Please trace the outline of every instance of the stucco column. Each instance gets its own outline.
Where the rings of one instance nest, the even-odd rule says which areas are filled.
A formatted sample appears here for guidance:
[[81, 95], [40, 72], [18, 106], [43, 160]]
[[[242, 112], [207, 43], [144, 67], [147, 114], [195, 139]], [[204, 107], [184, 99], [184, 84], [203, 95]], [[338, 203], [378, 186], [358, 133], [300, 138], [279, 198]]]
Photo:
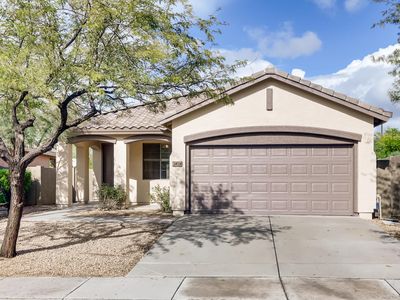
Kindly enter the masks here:
[[127, 168], [128, 182], [128, 200], [130, 205], [137, 205], [138, 201], [138, 180], [139, 176], [142, 176], [141, 157], [141, 143], [135, 142], [137, 143], [133, 143], [127, 144], [128, 156]]
[[[170, 158], [170, 178], [169, 182], [170, 188], [170, 201], [173, 212], [174, 215], [179, 216], [183, 215], [185, 210], [185, 186], [186, 182], [185, 169], [185, 156], [180, 156], [177, 152], [172, 151]], [[183, 166], [175, 167], [173, 166], [173, 161], [181, 161]]]
[[94, 175], [93, 182], [93, 192], [92, 199], [96, 201], [98, 200], [97, 193], [97, 192], [100, 187], [102, 183], [102, 155], [101, 144], [94, 146], [92, 146], [93, 156], [93, 171]]
[[76, 198], [77, 202], [88, 203], [89, 199], [89, 146], [86, 144], [77, 145], [76, 158], [77, 162], [76, 171], [77, 176], [76, 183]]
[[114, 185], [116, 186], [120, 185], [121, 186], [128, 192], [127, 186], [128, 186], [127, 182], [128, 178], [128, 144], [125, 144], [123, 140], [118, 140], [114, 145]]
[[61, 142], [56, 146], [56, 205], [59, 207], [67, 207], [72, 205], [72, 145]]

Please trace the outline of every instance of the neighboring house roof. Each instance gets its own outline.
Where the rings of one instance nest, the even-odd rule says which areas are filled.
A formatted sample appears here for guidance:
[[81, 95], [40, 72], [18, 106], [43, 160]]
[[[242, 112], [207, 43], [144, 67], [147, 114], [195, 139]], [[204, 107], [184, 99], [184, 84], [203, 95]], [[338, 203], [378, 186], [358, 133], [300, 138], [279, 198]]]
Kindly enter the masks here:
[[[45, 156], [56, 157], [56, 152], [52, 150], [49, 151], [42, 154], [40, 155]], [[29, 148], [27, 149], [26, 150], [27, 154], [28, 153], [33, 150], [35, 149]]]
[[[225, 92], [229, 95], [231, 95], [267, 79], [273, 79], [290, 85], [319, 96], [331, 101], [353, 109], [361, 112], [367, 115], [374, 117], [374, 122], [376, 126], [385, 122], [392, 116], [392, 112], [386, 111], [382, 109], [365, 103], [359, 100], [334, 91], [334, 90], [325, 88], [321, 85], [315, 84], [310, 81], [273, 68], [268, 68], [264, 70], [251, 75], [251, 79], [242, 82], [226, 89]], [[175, 119], [214, 102], [214, 99], [205, 99], [194, 104], [188, 105], [181, 105], [176, 107], [175, 111], [170, 111], [160, 123], [164, 125]]]
[[[150, 111], [145, 104], [122, 110], [115, 112], [110, 112], [102, 114], [78, 126], [77, 131], [94, 133], [105, 132], [130, 132], [134, 131], [145, 132], [162, 132], [167, 130], [167, 124], [173, 120], [214, 102], [215, 99], [204, 99], [199, 98], [187, 102], [182, 100], [180, 104], [173, 102], [168, 104], [166, 110], [161, 114]], [[267, 79], [274, 79], [305, 91], [319, 96], [328, 100], [361, 112], [374, 118], [375, 126], [386, 122], [392, 115], [392, 113], [365, 103], [359, 100], [323, 87], [310, 81], [301, 78], [273, 68], [268, 68], [251, 76], [251, 79], [245, 80], [236, 85], [226, 88], [226, 94], [231, 95]]]

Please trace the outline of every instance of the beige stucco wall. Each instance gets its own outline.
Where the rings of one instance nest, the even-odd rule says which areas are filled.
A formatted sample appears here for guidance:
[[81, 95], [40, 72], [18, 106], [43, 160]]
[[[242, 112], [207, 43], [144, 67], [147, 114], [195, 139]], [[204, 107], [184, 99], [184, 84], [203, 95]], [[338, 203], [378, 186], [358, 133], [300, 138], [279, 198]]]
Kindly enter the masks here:
[[90, 190], [89, 187], [90, 182], [89, 171], [89, 149], [90, 143], [85, 142], [76, 144], [76, 188], [75, 186], [76, 192], [76, 202], [83, 203], [88, 203], [89, 201]]
[[[128, 135], [109, 135], [118, 140], [114, 145], [114, 185], [120, 185], [125, 188], [128, 195], [128, 200], [131, 205], [140, 204], [146, 204], [150, 202], [150, 194], [154, 186], [158, 185], [165, 186], [169, 186], [169, 180], [143, 180], [142, 169], [143, 153], [142, 155], [143, 143], [160, 143], [160, 141], [154, 140], [147, 140], [144, 142], [125, 143], [124, 139]], [[77, 165], [77, 173], [76, 198], [78, 202], [87, 199], [85, 202], [98, 200], [97, 193], [102, 181], [102, 155], [101, 142], [90, 141], [77, 143], [77, 157], [76, 161]], [[57, 187], [65, 196], [72, 188], [72, 179], [68, 178], [69, 184], [62, 180], [68, 177], [68, 173], [72, 174], [72, 162], [71, 145], [66, 145], [62, 144], [63, 147], [68, 147], [68, 149], [60, 148], [61, 150], [57, 157], [62, 163], [57, 175], [58, 181]], [[72, 204], [71, 195], [64, 199], [56, 202], [66, 206]], [[92, 155], [93, 169], [89, 169], [89, 147], [92, 151]], [[69, 151], [67, 156], [67, 150]]]
[[[361, 213], [370, 213], [375, 206], [376, 190], [376, 179], [375, 156], [373, 148], [373, 118], [356, 111], [275, 81], [265, 81], [231, 96], [235, 105], [212, 104], [172, 121], [172, 141], [173, 149], [170, 161], [183, 161], [183, 167], [171, 167], [170, 181], [172, 206], [174, 210], [183, 210], [185, 199], [185, 150], [184, 137], [188, 135], [213, 130], [237, 127], [254, 126], [304, 126], [346, 131], [363, 135], [358, 147], [357, 194], [358, 199], [355, 204], [355, 209]], [[273, 88], [273, 111], [266, 111], [266, 87]]]
[[57, 154], [56, 155], [56, 202], [57, 206], [62, 207], [72, 206], [72, 145], [61, 142], [57, 144], [56, 150]]
[[29, 201], [28, 202], [33, 205], [51, 205], [56, 204], [56, 169], [47, 167], [39, 166], [33, 167], [28, 167], [28, 171], [32, 173], [32, 184], [31, 188], [28, 193], [27, 197]]
[[144, 180], [142, 168], [143, 168], [143, 143], [161, 143], [158, 141], [150, 141], [152, 140], [144, 142], [140, 141], [129, 144], [129, 168], [128, 166], [129, 174], [129, 199], [132, 204], [145, 204], [150, 203], [150, 194], [154, 186], [158, 185], [163, 186], [169, 186], [169, 179], [151, 180]]

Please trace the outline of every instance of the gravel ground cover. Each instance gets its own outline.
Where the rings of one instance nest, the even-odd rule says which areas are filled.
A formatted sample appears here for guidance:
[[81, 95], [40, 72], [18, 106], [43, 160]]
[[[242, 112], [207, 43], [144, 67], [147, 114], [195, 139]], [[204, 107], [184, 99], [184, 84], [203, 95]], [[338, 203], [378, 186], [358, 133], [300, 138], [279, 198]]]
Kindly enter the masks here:
[[[175, 218], [161, 214], [153, 214], [148, 222], [79, 222], [22, 222], [18, 244], [18, 256], [11, 259], [0, 258], [0, 277], [11, 276], [62, 276], [66, 277], [91, 276], [101, 277], [106, 276], [125, 276], [148, 250]], [[3, 236], [6, 224], [6, 218], [0, 221], [0, 243]], [[113, 217], [113, 212], [107, 212], [108, 216]], [[147, 214], [139, 213], [142, 218]], [[114, 215], [123, 214], [117, 211]]]
[[374, 219], [373, 222], [379, 226], [381, 228], [388, 234], [398, 239], [400, 239], [400, 223], [385, 224], [382, 220]]
[[[57, 207], [54, 205], [45, 205], [41, 206], [28, 206], [24, 207], [23, 212], [24, 215], [28, 215], [41, 212], [57, 210]], [[0, 220], [6, 219], [7, 215], [7, 209], [4, 207], [0, 207]]]

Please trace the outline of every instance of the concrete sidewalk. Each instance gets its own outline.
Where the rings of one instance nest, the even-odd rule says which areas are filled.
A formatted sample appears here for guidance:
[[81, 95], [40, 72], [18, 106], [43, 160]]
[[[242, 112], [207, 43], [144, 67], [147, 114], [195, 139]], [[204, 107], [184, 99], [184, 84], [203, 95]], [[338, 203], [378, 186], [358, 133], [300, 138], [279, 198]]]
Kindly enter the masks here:
[[173, 299], [274, 299], [278, 300], [293, 299], [322, 299], [326, 300], [333, 299], [361, 299], [365, 300], [374, 299], [388, 300], [400, 298], [400, 280], [354, 279], [314, 278], [284, 277], [283, 284], [285, 291], [277, 277], [184, 277], [136, 277], [130, 278], [122, 277], [120, 278], [6, 278], [0, 279], [0, 299], [133, 299], [146, 299], [150, 300]]

